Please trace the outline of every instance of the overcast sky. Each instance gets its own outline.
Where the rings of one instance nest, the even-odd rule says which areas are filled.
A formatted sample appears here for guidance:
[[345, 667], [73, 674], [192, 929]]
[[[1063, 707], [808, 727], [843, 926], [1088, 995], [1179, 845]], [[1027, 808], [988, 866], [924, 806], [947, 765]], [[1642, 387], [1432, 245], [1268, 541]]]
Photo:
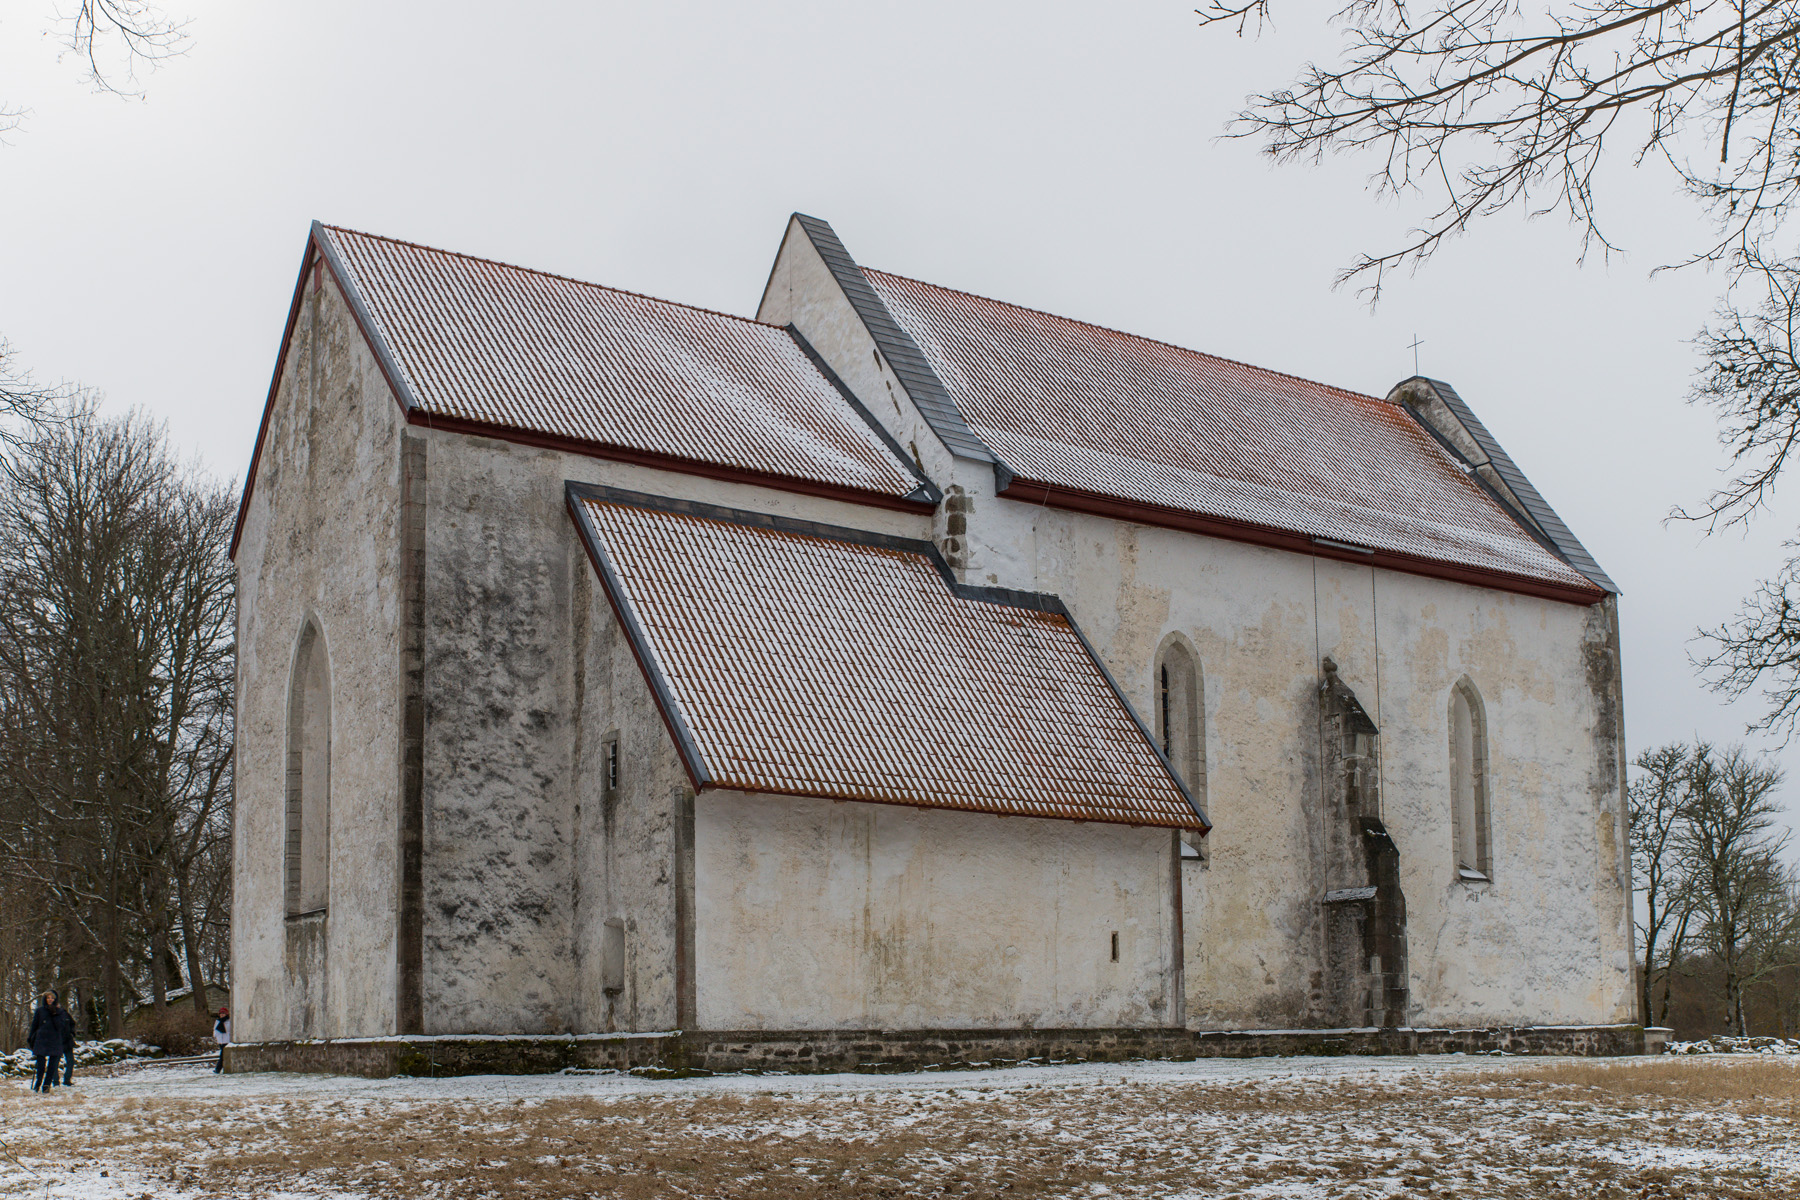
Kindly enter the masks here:
[[[1697, 682], [1688, 660], [1693, 629], [1725, 619], [1755, 580], [1775, 565], [1798, 510], [1789, 505], [1744, 536], [1713, 537], [1663, 521], [1671, 506], [1705, 499], [1723, 462], [1710, 416], [1683, 403], [1695, 361], [1690, 341], [1714, 305], [1717, 276], [1650, 271], [1698, 245], [1706, 226], [1666, 173], [1620, 170], [1602, 183], [1621, 257], [1577, 267], [1578, 240], [1562, 220], [1492, 222], [1392, 288], [1374, 313], [1330, 280], [1358, 251], [1389, 249], [1421, 214], [1373, 198], [1366, 160], [1280, 168], [1220, 131], [1248, 93], [1284, 83], [1304, 57], [1330, 54], [1321, 8], [1276, 0], [1280, 26], [1254, 41], [1197, 28], [1191, 3], [679, 4], [315, 3], [297, 6], [169, 0], [191, 22], [187, 55], [143, 77], [139, 100], [94, 94], [61, 51], [52, 0], [0, 0], [0, 106], [30, 110], [0, 156], [0, 331], [41, 378], [75, 380], [165, 418], [175, 442], [218, 475], [238, 479], [247, 465], [309, 222], [314, 218], [747, 315], [752, 314], [787, 215], [797, 209], [830, 219], [859, 262], [1379, 395], [1412, 372], [1415, 335], [1424, 372], [1453, 383], [1621, 586], [1628, 730], [1632, 752], [1675, 737], [1741, 738], [1755, 707], [1728, 708]], [[1800, 807], [1800, 747], [1783, 754]]]

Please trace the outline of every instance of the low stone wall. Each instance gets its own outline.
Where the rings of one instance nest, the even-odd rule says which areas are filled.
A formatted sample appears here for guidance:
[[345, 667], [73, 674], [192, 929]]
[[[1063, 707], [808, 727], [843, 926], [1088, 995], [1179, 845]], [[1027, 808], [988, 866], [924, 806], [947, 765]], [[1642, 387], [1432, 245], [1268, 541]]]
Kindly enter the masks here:
[[394, 1076], [433, 1077], [486, 1074], [547, 1074], [569, 1069], [662, 1070], [679, 1057], [679, 1033], [643, 1035], [519, 1036], [465, 1035], [245, 1043], [226, 1046], [224, 1065], [227, 1072], [283, 1071], [341, 1074], [378, 1078]]
[[381, 1077], [551, 1073], [571, 1068], [626, 1070], [661, 1076], [732, 1072], [763, 1073], [890, 1072], [1006, 1065], [1023, 1062], [1166, 1060], [1292, 1056], [1405, 1055], [1460, 1053], [1603, 1056], [1644, 1054], [1645, 1032], [1637, 1025], [1438, 1029], [1360, 1029], [1193, 1031], [1178, 1029], [740, 1032], [676, 1032], [649, 1034], [401, 1037], [236, 1044], [226, 1049], [226, 1071], [292, 1071]]

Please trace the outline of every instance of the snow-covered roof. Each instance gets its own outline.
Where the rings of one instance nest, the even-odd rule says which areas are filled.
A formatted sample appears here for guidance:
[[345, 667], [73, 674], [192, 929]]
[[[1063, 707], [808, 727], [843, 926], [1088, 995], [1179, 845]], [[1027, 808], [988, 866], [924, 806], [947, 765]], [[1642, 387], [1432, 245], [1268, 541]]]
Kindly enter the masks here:
[[335, 227], [318, 227], [322, 248], [398, 373], [406, 400], [433, 418], [543, 434], [575, 443], [727, 467], [896, 498], [915, 493], [922, 481], [798, 339], [784, 328], [550, 274]]
[[1056, 598], [958, 585], [932, 544], [570, 483], [570, 509], [697, 786], [1204, 831], [1208, 824]]
[[1024, 491], [1060, 490], [1199, 515], [1227, 525], [1278, 530], [1427, 562], [1450, 564], [1594, 594], [1594, 585], [1525, 531], [1403, 408], [1387, 401], [1077, 321], [874, 270], [862, 274], [900, 328], [909, 335], [967, 423]]

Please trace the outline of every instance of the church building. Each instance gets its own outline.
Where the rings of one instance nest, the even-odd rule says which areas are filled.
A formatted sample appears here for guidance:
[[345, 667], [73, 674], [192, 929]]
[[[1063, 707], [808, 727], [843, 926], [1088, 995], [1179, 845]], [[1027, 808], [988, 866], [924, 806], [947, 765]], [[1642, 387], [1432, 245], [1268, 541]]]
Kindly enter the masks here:
[[798, 214], [787, 224], [754, 320], [318, 223], [309, 234], [233, 538], [239, 593], [232, 1067], [419, 1073], [594, 1066], [785, 1070], [1160, 1054], [1637, 1049], [1616, 588], [1453, 388], [1419, 376], [1368, 396], [859, 265], [827, 222]]

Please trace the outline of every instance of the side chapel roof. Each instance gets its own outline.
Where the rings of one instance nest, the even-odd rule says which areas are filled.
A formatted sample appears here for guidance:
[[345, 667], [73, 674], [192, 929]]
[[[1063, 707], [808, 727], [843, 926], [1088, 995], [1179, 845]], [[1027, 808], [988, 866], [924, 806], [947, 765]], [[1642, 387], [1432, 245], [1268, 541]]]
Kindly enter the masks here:
[[570, 483], [569, 509], [697, 788], [721, 788], [1015, 815], [1207, 830], [1207, 821], [1056, 597], [958, 585], [932, 544]]
[[1583, 549], [1575, 561], [1534, 515], [1514, 514], [1400, 404], [1047, 313], [856, 265], [827, 222], [795, 215], [894, 370], [947, 447], [962, 457], [995, 462], [1000, 495], [1131, 519], [1585, 603], [1614, 588]]

